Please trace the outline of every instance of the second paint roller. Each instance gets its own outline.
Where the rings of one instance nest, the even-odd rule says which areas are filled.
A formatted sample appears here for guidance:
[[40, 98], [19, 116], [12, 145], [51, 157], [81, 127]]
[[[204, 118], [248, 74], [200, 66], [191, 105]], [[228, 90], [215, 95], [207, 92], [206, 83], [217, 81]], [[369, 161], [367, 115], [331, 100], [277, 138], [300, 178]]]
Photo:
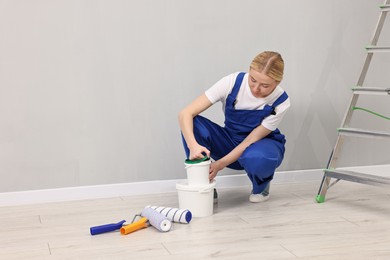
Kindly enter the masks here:
[[184, 223], [186, 224], [190, 222], [192, 218], [192, 213], [187, 209], [172, 208], [168, 207], [154, 206], [149, 205], [144, 208], [151, 208], [163, 215], [167, 217], [170, 221], [180, 223]]
[[[135, 216], [132, 222], [132, 224], [124, 226], [120, 229], [121, 234], [125, 235], [140, 229], [147, 227], [148, 225], [152, 225], [153, 226], [158, 230], [162, 232], [166, 232], [169, 231], [172, 225], [171, 221], [165, 216], [151, 208], [144, 208], [141, 214]], [[137, 216], [141, 216], [141, 219], [136, 222], [134, 222], [134, 221]]]

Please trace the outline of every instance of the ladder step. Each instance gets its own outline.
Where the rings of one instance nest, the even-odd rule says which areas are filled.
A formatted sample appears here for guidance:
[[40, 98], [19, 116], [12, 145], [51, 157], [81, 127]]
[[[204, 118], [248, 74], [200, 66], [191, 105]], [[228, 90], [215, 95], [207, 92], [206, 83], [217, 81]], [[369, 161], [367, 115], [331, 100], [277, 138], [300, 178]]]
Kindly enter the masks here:
[[362, 87], [356, 86], [351, 88], [354, 94], [364, 94], [381, 95], [390, 95], [390, 88], [382, 88], [366, 87]]
[[380, 176], [361, 173], [353, 171], [334, 169], [325, 169], [324, 171], [324, 175], [330, 177], [342, 180], [345, 180], [359, 183], [372, 185], [377, 186], [386, 186], [390, 185], [390, 178]]
[[366, 49], [368, 53], [384, 52], [390, 52], [390, 47], [382, 46], [367, 46]]
[[390, 133], [384, 132], [372, 131], [360, 129], [350, 128], [339, 128], [337, 129], [340, 135], [353, 136], [362, 137], [381, 138], [390, 138]]
[[390, 5], [381, 5], [380, 7], [382, 12], [386, 12], [390, 11]]

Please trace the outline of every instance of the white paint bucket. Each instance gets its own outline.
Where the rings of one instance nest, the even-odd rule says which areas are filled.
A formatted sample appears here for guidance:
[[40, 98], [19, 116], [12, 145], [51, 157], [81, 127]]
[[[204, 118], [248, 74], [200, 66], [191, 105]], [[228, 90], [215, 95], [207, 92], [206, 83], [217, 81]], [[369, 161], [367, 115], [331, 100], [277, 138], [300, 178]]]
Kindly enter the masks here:
[[209, 171], [211, 162], [212, 161], [209, 160], [205, 161], [194, 164], [185, 163], [185, 167], [187, 175], [188, 185], [193, 186], [202, 186], [210, 184], [209, 179]]
[[214, 188], [216, 184], [215, 179], [211, 183], [203, 186], [194, 186], [188, 185], [187, 181], [177, 183], [176, 188], [178, 192], [179, 208], [187, 209], [191, 212], [193, 217], [204, 217], [209, 216], [213, 214], [213, 208], [214, 204], [213, 202]]

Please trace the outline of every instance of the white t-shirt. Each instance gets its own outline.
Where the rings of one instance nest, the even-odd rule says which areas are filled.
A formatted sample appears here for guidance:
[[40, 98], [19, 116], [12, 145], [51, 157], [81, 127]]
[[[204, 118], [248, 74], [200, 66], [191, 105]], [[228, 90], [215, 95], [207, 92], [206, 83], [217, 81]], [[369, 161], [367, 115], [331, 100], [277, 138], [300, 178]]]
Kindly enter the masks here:
[[[236, 100], [235, 108], [238, 110], [242, 109], [247, 110], [256, 110], [263, 109], [265, 105], [272, 105], [276, 101], [279, 96], [283, 94], [284, 90], [278, 85], [271, 94], [264, 98], [257, 98], [251, 93], [250, 88], [248, 82], [248, 73], [246, 73], [244, 77], [239, 91], [237, 95]], [[223, 103], [223, 111], [225, 111], [226, 100], [228, 96], [231, 92], [238, 74], [240, 72], [236, 72], [225, 77], [220, 80], [207, 90], [206, 90], [205, 94], [212, 104], [214, 104], [219, 101]], [[276, 129], [290, 106], [290, 100], [288, 97], [285, 101], [275, 108], [276, 115], [271, 115], [267, 117], [262, 121], [261, 125], [270, 130], [273, 131]]]

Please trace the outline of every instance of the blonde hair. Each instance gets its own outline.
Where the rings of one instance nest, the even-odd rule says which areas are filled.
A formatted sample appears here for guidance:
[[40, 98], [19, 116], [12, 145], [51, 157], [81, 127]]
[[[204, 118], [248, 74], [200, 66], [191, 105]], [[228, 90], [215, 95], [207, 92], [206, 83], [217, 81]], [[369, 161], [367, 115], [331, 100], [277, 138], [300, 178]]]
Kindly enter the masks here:
[[256, 56], [253, 60], [250, 66], [250, 68], [263, 73], [270, 77], [278, 82], [280, 82], [283, 78], [284, 66], [284, 62], [280, 54], [276, 52], [270, 51], [264, 51]]

